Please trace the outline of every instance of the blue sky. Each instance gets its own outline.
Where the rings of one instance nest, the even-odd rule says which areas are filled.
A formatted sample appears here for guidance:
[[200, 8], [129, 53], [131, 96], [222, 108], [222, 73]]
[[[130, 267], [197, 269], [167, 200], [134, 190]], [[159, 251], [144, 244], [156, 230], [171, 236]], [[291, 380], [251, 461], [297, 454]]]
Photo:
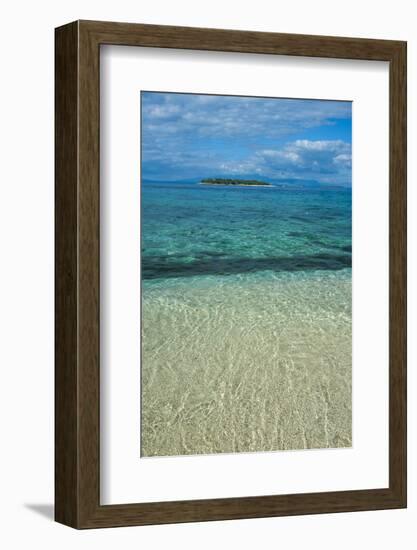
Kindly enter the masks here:
[[207, 177], [232, 177], [265, 179], [278, 182], [294, 182], [313, 181], [327, 185], [351, 186], [351, 102], [316, 100], [303, 100], [146, 92], [142, 92], [142, 178], [147, 179], [163, 180], [196, 179]]

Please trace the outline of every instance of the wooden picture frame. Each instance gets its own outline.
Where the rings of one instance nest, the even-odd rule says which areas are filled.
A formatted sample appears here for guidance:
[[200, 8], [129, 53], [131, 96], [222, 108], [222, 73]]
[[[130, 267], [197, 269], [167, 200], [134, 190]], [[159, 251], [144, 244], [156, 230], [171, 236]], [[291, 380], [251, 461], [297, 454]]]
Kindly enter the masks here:
[[[56, 521], [75, 528], [92, 528], [309, 514], [402, 508], [406, 507], [406, 42], [392, 41], [148, 25], [85, 21], [77, 21], [56, 29], [56, 330], [55, 479], [56, 483], [55, 514]], [[99, 447], [100, 443], [99, 266], [99, 64], [100, 46], [107, 44], [150, 47], [381, 61], [389, 62], [390, 99], [389, 162], [389, 488], [317, 493], [115, 505], [100, 505], [100, 486]]]

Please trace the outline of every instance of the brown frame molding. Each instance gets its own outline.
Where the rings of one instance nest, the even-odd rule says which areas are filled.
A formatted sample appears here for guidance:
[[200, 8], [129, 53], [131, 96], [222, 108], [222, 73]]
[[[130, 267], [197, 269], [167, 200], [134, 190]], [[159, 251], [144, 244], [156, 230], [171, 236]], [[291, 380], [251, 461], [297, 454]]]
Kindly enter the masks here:
[[[85, 21], [77, 21], [56, 29], [56, 96], [56, 324], [55, 479], [55, 521], [77, 528], [90, 528], [307, 514], [402, 508], [406, 507], [406, 42], [392, 41], [147, 25]], [[116, 505], [100, 505], [99, 496], [99, 165], [99, 53], [101, 44], [112, 44], [168, 48], [387, 61], [390, 65], [390, 167], [389, 320], [390, 363], [389, 368], [389, 488], [321, 493]]]

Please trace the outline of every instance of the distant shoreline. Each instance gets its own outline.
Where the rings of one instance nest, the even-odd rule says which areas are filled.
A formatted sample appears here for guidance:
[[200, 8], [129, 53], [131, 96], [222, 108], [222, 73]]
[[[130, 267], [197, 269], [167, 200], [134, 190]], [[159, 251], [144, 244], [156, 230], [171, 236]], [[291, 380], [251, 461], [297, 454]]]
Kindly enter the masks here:
[[197, 184], [202, 185], [217, 187], [234, 187], [255, 188], [261, 187], [266, 188], [272, 188], [275, 187], [271, 184], [259, 184], [255, 185], [243, 184], [230, 184], [222, 183], [224, 184], [216, 183], [210, 183], [200, 182]]
[[227, 178], [208, 178], [201, 180], [200, 184], [207, 185], [233, 186], [246, 187], [272, 187], [272, 184], [265, 182], [257, 180], [232, 179]]

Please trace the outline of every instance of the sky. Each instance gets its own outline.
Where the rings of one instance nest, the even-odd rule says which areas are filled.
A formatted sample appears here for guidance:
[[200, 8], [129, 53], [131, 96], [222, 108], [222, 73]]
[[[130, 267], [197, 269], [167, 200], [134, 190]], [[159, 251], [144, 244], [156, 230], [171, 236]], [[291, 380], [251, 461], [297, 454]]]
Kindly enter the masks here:
[[248, 178], [286, 183], [314, 182], [325, 185], [351, 186], [351, 102], [337, 101], [269, 98], [151, 92], [141, 92], [142, 178], [163, 181], [196, 180], [207, 177]]

